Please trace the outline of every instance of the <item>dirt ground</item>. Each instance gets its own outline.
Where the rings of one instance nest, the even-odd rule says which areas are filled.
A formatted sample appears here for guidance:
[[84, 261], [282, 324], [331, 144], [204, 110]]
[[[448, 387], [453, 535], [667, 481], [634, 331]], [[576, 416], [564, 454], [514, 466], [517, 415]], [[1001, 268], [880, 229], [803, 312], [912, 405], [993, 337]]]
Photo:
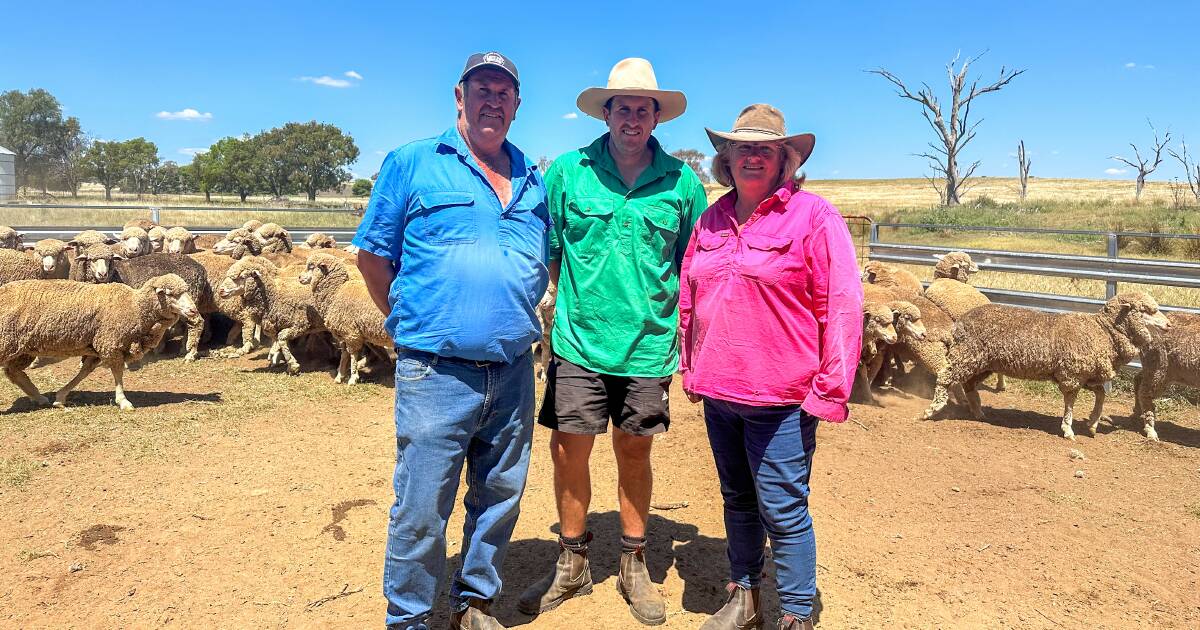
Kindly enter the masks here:
[[[0, 484], [0, 626], [17, 628], [256, 627], [378, 628], [384, 608], [380, 580], [394, 450], [390, 387], [374, 384], [339, 389], [321, 372], [289, 378], [262, 368], [261, 362], [204, 360], [194, 364], [157, 362], [127, 376], [128, 396], [140, 409], [120, 415], [111, 404], [111, 378], [98, 372], [83, 383], [69, 410], [29, 410], [7, 382], [0, 382], [0, 453], [6, 473]], [[1159, 423], [1160, 443], [1148, 443], [1130, 426], [1128, 400], [1108, 407], [1119, 425], [1073, 443], [1058, 436], [1058, 401], [1019, 393], [983, 394], [989, 420], [913, 420], [926, 401], [891, 397], [886, 408], [853, 406], [852, 422], [819, 428], [811, 503], [819, 546], [820, 628], [1200, 628], [1200, 421], [1193, 407]], [[674, 425], [654, 446], [655, 503], [686, 503], [686, 507], [652, 512], [650, 571], [668, 602], [667, 628], [697, 628], [720, 604], [726, 566], [720, 498], [699, 407], [688, 404], [677, 386], [672, 393]], [[516, 596], [552, 564], [556, 551], [547, 430], [538, 429], [521, 518], [507, 560], [498, 617], [510, 627], [595, 629], [638, 628], [615, 589], [618, 543], [614, 463], [605, 437], [593, 456], [594, 593], [532, 620], [515, 611]], [[70, 365], [60, 364], [32, 371], [44, 391], [63, 380]], [[450, 524], [451, 555], [461, 540], [461, 511]], [[434, 627], [445, 627], [445, 601], [435, 611]]]

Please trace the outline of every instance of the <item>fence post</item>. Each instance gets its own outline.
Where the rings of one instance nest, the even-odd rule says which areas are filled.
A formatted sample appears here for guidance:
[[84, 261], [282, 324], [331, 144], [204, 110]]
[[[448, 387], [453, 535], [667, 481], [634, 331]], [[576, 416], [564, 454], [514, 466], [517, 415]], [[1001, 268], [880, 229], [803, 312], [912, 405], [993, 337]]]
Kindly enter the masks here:
[[[1119, 258], [1119, 239], [1117, 233], [1109, 232], [1107, 235], [1107, 256], [1112, 259]], [[1106, 299], [1110, 299], [1116, 295], [1117, 291], [1117, 282], [1113, 280], [1106, 281]]]
[[160, 207], [150, 207], [151, 219], [156, 225], [160, 223]]

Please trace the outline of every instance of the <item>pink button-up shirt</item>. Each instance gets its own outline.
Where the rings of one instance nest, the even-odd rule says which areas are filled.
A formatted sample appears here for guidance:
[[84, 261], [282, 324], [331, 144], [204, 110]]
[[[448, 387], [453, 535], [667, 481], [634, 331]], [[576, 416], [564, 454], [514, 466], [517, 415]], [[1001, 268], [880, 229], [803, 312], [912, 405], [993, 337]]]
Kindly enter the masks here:
[[798, 404], [815, 417], [844, 422], [861, 345], [863, 293], [853, 244], [845, 221], [825, 199], [789, 184], [762, 202], [743, 226], [738, 225], [735, 209], [736, 190], [724, 195], [702, 214], [690, 240], [681, 270], [680, 322], [682, 346], [681, 365], [686, 390], [703, 396], [758, 406]]

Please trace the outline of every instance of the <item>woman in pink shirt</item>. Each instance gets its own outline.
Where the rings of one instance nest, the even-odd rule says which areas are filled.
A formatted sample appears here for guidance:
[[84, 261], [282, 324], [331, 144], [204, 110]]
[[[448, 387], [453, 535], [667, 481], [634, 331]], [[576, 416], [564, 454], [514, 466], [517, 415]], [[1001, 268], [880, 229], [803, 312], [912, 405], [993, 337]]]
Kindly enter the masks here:
[[813, 134], [787, 135], [782, 114], [771, 105], [757, 104], [742, 110], [729, 134], [707, 130], [717, 152], [712, 169], [717, 182], [734, 188], [703, 212], [691, 237], [681, 271], [680, 319], [684, 389], [692, 403], [703, 400], [706, 424], [723, 494], [730, 574], [727, 604], [702, 626], [702, 630], [762, 628], [758, 587], [764, 561], [764, 540], [771, 539], [782, 613], [778, 629], [810, 629], [816, 588], [816, 548], [807, 501], [818, 419], [844, 422], [860, 346], [862, 294], [854, 248], [846, 224], [834, 207], [819, 196], [802, 190], [796, 173], [814, 148]]

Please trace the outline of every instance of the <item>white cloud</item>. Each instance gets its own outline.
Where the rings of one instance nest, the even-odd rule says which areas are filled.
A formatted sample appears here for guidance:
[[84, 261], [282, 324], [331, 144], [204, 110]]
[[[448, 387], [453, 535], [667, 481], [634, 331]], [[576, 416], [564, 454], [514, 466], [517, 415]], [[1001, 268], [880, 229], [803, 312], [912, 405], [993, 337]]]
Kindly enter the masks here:
[[563, 119], [569, 120], [573, 120], [578, 118], [578, 114], [575, 112], [571, 112], [562, 116]]
[[832, 175], [836, 175], [835, 176], [840, 174], [840, 170], [836, 169], [832, 171]]
[[1146, 64], [1148, 65], [1143, 65], [1143, 68], [1146, 69], [1151, 69], [1151, 70], [1156, 68], [1156, 66], [1151, 64]]
[[375, 153], [375, 155], [383, 156], [387, 155], [387, 152], [382, 150], [377, 150], [373, 153]]
[[303, 82], [310, 82], [319, 85], [335, 88], [347, 88], [355, 85], [350, 81], [343, 79], [337, 79], [326, 75], [318, 77], [312, 77], [306, 76], [298, 78]]
[[214, 116], [209, 112], [202, 113], [195, 109], [191, 108], [186, 108], [180, 111], [176, 112], [161, 111], [156, 114], [157, 118], [165, 120], [205, 121], [211, 120]]
[[1127, 171], [1126, 169], [1122, 169], [1111, 167], [1106, 169], [1105, 169], [1104, 173], [1110, 175], [1118, 175], [1126, 173]]
[[194, 156], [198, 154], [207, 152], [209, 148], [186, 147], [178, 149], [178, 153], [185, 155]]
[[1129, 62], [1125, 64], [1124, 65], [1125, 68], [1136, 68], [1137, 64], [1134, 62]]
[[364, 77], [362, 75], [353, 70], [351, 70], [344, 73], [344, 76], [361, 81]]
[[1051, 155], [1059, 155], [1061, 151], [1057, 150], [1052, 150], [1051, 153]]
[[1152, 64], [1138, 64], [1134, 62], [1129, 62], [1124, 64], [1124, 68], [1129, 69], [1136, 69], [1138, 68], [1148, 70], [1152, 70], [1156, 68], [1156, 66]]

